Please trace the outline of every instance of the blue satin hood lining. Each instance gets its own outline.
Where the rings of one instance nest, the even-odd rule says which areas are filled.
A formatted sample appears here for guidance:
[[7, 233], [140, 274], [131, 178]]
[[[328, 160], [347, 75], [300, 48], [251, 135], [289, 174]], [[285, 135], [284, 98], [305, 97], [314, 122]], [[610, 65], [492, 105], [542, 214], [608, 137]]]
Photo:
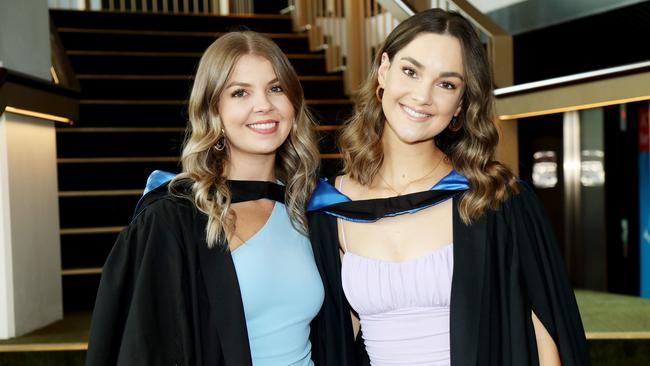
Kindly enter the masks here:
[[[315, 190], [307, 206], [307, 211], [315, 211], [339, 203], [352, 201], [349, 197], [337, 190], [327, 179], [320, 178]], [[461, 191], [469, 189], [469, 184], [467, 179], [453, 169], [449, 174], [444, 177], [430, 189], [433, 190], [441, 190]], [[428, 206], [393, 214], [393, 216], [405, 213], [412, 213], [431, 206]]]
[[177, 175], [174, 173], [158, 170], [154, 170], [150, 175], [147, 180], [145, 188], [143, 192], [143, 196], [149, 192], [165, 184], [173, 179]]

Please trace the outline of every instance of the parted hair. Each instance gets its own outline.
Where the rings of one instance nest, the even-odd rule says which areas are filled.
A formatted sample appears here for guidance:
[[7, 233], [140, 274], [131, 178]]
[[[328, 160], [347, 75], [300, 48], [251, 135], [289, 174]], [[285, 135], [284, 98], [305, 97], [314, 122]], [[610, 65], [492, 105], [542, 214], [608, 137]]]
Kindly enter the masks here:
[[494, 110], [493, 84], [490, 66], [485, 50], [473, 26], [460, 13], [438, 9], [430, 9], [414, 15], [398, 25], [388, 36], [376, 54], [369, 76], [358, 91], [355, 112], [345, 124], [339, 136], [339, 144], [343, 157], [343, 172], [363, 185], [372, 184], [383, 162], [383, 147], [381, 141], [386, 119], [381, 103], [376, 94], [378, 86], [378, 70], [384, 52], [392, 63], [395, 54], [424, 32], [452, 36], [459, 40], [462, 49], [465, 79], [465, 88], [460, 100], [461, 106], [455, 129], [448, 128], [434, 138], [434, 142], [446, 155], [455, 169], [469, 180], [469, 189], [462, 197], [459, 207], [460, 216], [465, 223], [469, 224], [491, 208], [497, 208], [512, 192], [518, 192], [515, 176], [507, 167], [494, 159], [499, 138]]
[[301, 232], [306, 233], [307, 223], [305, 212], [306, 204], [315, 186], [319, 167], [319, 155], [314, 122], [306, 107], [302, 88], [297, 75], [287, 58], [274, 42], [261, 34], [249, 30], [226, 33], [210, 45], [200, 59], [189, 101], [188, 112], [189, 120], [181, 158], [182, 172], [171, 181], [170, 190], [172, 194], [179, 194], [178, 186], [182, 184], [191, 186], [190, 197], [198, 209], [207, 215], [206, 238], [209, 248], [226, 242], [226, 231], [234, 230], [235, 217], [231, 207], [232, 196], [227, 184], [226, 169], [229, 157], [228, 147], [220, 151], [212, 147], [224, 138], [218, 105], [222, 92], [238, 61], [243, 55], [254, 55], [266, 58], [271, 64], [282, 88], [295, 110], [295, 120], [288, 137], [276, 152], [276, 176], [285, 186], [285, 204], [293, 225]]

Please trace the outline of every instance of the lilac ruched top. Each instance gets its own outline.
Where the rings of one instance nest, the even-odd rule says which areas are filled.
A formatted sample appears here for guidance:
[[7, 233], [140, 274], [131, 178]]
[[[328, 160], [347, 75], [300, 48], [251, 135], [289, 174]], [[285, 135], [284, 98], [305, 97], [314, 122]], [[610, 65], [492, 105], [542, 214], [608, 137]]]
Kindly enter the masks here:
[[348, 252], [344, 254], [342, 266], [342, 281], [344, 293], [352, 307], [359, 315], [363, 338], [372, 366], [393, 365], [450, 365], [449, 317], [450, 313], [451, 282], [453, 270], [453, 245], [447, 245], [427, 255], [403, 262], [389, 262], [367, 258]]
[[[392, 262], [368, 258], [349, 252], [342, 221], [339, 221], [345, 253], [342, 260], [342, 287], [349, 303], [359, 316], [364, 343], [372, 366], [405, 365], [450, 366], [450, 306], [453, 269], [453, 244], [446, 245], [420, 257], [401, 262]], [[341, 177], [339, 190], [342, 191], [343, 177]]]

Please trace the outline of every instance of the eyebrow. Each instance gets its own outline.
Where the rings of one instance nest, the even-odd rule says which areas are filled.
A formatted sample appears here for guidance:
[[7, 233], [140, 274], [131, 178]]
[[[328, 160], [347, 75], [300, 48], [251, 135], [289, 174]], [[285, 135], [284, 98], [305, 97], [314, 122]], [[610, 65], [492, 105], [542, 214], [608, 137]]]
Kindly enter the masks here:
[[[441, 72], [439, 76], [442, 77], [454, 77], [458, 78], [463, 81], [464, 81], [464, 77], [459, 73], [457, 72], [449, 71], [447, 72]], [[411, 63], [418, 68], [423, 69], [425, 68], [423, 64], [409, 56], [405, 56], [400, 59], [403, 60], [407, 61]]]
[[[247, 87], [251, 87], [252, 85], [248, 83], [234, 81], [230, 83], [225, 87], [226, 89], [234, 86]], [[268, 82], [267, 85], [273, 84], [279, 81], [278, 78], [274, 78], [274, 79]]]

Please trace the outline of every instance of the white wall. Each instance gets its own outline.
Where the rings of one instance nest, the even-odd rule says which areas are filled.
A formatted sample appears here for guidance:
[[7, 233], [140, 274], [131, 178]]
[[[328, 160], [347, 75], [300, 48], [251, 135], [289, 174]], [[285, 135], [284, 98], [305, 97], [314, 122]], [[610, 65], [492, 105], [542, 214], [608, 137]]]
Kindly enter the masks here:
[[62, 318], [62, 295], [56, 159], [56, 143], [53, 122], [14, 114], [5, 111], [0, 120], [0, 292], [0, 338], [17, 336], [41, 327]]
[[51, 61], [49, 19], [47, 0], [0, 0], [0, 63], [3, 67], [48, 80], [51, 80], [50, 71]]
[[[11, 248], [11, 223], [10, 216], [4, 213], [10, 212], [9, 199], [8, 158], [5, 148], [0, 148], [0, 339], [5, 339], [15, 333], [12, 266], [13, 262]], [[7, 124], [4, 113], [0, 117], [0, 146], [3, 147], [7, 144], [6, 128]]]

